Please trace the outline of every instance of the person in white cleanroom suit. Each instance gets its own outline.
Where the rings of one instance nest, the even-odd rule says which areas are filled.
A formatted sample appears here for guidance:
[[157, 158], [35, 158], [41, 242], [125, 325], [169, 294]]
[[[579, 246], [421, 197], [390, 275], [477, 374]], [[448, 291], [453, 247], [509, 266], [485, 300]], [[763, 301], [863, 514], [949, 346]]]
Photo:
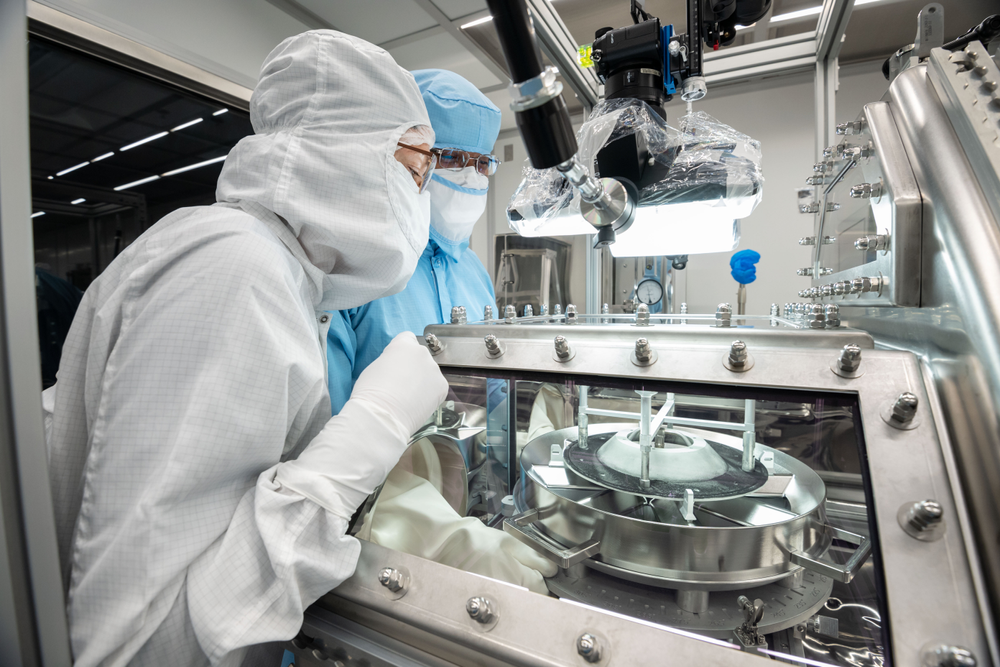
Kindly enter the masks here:
[[398, 336], [357, 381], [345, 407], [332, 419], [325, 367], [327, 311], [355, 307], [404, 288], [428, 239], [429, 211], [419, 153], [396, 145], [400, 142], [428, 149], [435, 139], [416, 83], [383, 49], [334, 31], [314, 31], [286, 40], [267, 57], [250, 105], [254, 135], [242, 139], [227, 158], [217, 185], [217, 205], [177, 210], [160, 221], [123, 252], [86, 291], [64, 348], [49, 431], [50, 467], [75, 666], [241, 664], [249, 646], [295, 637], [306, 606], [353, 574], [360, 546], [344, 532], [354, 511], [396, 463], [409, 438], [444, 398], [448, 387], [433, 361], [411, 333]]

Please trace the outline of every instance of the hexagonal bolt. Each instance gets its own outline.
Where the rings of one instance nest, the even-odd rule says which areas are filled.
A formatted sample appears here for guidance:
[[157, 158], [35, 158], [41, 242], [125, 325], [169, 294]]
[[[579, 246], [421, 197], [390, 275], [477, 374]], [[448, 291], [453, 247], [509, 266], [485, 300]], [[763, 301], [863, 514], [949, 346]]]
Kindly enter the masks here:
[[863, 292], [863, 278], [856, 278], [851, 281], [850, 292], [852, 294], [859, 294]]
[[828, 267], [822, 267], [821, 266], [819, 275], [822, 276], [830, 275], [833, 273], [833, 269]]
[[973, 653], [965, 648], [958, 646], [941, 644], [933, 647], [924, 651], [921, 657], [921, 663], [923, 667], [976, 667], [977, 661]]
[[568, 324], [572, 324], [576, 323], [577, 319], [577, 307], [573, 304], [568, 304], [566, 307], [566, 318]]
[[862, 356], [860, 347], [855, 344], [849, 344], [844, 346], [840, 354], [838, 361], [838, 366], [842, 372], [854, 372], [858, 370], [860, 366]]
[[799, 276], [811, 277], [813, 274], [813, 267], [805, 267], [796, 270], [796, 275]]
[[486, 305], [484, 308], [484, 321], [489, 321], [493, 320], [493, 315], [494, 313], [492, 305]]
[[772, 303], [770, 307], [770, 315], [773, 317], [781, 316], [780, 315], [781, 312], [778, 303]]
[[919, 403], [917, 396], [910, 392], [903, 392], [897, 398], [892, 407], [891, 416], [892, 420], [901, 424], [908, 424], [913, 420], [916, 414]]
[[861, 199], [878, 198], [881, 194], [881, 183], [861, 183], [852, 186], [849, 192], [849, 196], [852, 198], [863, 198]]
[[466, 604], [466, 611], [472, 619], [482, 624], [488, 624], [494, 621], [497, 616], [495, 612], [494, 606], [488, 598], [477, 596], [469, 599]]
[[798, 240], [798, 244], [801, 246], [814, 246], [816, 242], [816, 236], [810, 236], [808, 237], [803, 237]]
[[824, 161], [824, 162], [813, 164], [813, 171], [817, 173], [825, 173], [832, 170], [832, 165], [828, 162]]
[[840, 320], [839, 305], [833, 304], [829, 304], [825, 306], [825, 324], [826, 328], [836, 328], [840, 326]]
[[489, 334], [484, 337], [485, 344], [488, 354], [491, 356], [499, 356], [502, 352], [497, 336], [493, 334]]
[[650, 361], [652, 357], [652, 349], [647, 339], [645, 338], [638, 338], [635, 344], [635, 355], [637, 360], [643, 363], [646, 363]]
[[[828, 202], [826, 206], [826, 212], [833, 212], [838, 211], [841, 207], [840, 203], [834, 202]], [[830, 237], [824, 237], [824, 243], [828, 243], [827, 239], [830, 239]]]
[[567, 339], [563, 335], [559, 335], [554, 338], [555, 353], [561, 361], [569, 358], [571, 353]]
[[432, 354], [440, 353], [442, 349], [442, 345], [439, 340], [437, 336], [432, 333], [427, 333], [424, 338], [428, 348]]
[[688, 314], [688, 306], [686, 302], [682, 302], [680, 305], [680, 314]]
[[545, 317], [548, 313], [548, 304], [541, 304], [540, 309], [540, 315]]
[[801, 214], [816, 214], [819, 210], [819, 203], [814, 202], [807, 204], [800, 204], [798, 209]]
[[906, 520], [908, 525], [917, 533], [921, 533], [932, 529], [943, 521], [943, 509], [937, 501], [930, 499], [922, 501], [915, 502], [911, 507], [907, 513]]
[[834, 286], [831, 284], [827, 284], [818, 288], [818, 296], [827, 297], [833, 296], [834, 292]]
[[465, 324], [467, 321], [467, 315], [464, 306], [456, 306], [452, 308], [451, 315], [451, 324]]
[[728, 327], [731, 325], [732, 309], [731, 305], [728, 303], [718, 303], [716, 314], [717, 326]]
[[534, 313], [533, 310], [533, 306], [530, 304], [525, 304], [523, 311], [523, 317], [533, 317]]
[[815, 176], [811, 176], [806, 179], [806, 185], [820, 185], [824, 184], [825, 180], [824, 176], [820, 175]]
[[506, 324], [512, 324], [516, 319], [516, 309], [513, 304], [509, 304], [505, 306], [504, 313], [504, 320]]
[[378, 577], [379, 583], [390, 591], [394, 593], [398, 592], [404, 588], [405, 584], [403, 573], [391, 567], [385, 567], [379, 572]]
[[605, 303], [602, 305], [601, 312], [603, 314], [610, 314], [609, 304]]
[[562, 305], [560, 304], [555, 304], [553, 312], [554, 315], [561, 315], [563, 314]]
[[576, 646], [578, 654], [584, 658], [588, 663], [595, 663], [600, 661], [602, 653], [600, 642], [597, 637], [589, 633], [584, 633], [577, 639]]
[[809, 308], [808, 319], [809, 327], [813, 329], [823, 329], [826, 325], [826, 320], [825, 307], [821, 304], [814, 304]]
[[649, 308], [647, 304], [639, 304], [636, 311], [635, 321], [637, 326], [649, 326]]
[[747, 364], [748, 356], [747, 347], [744, 341], [737, 340], [732, 343], [731, 346], [728, 359], [732, 366], [741, 367]]
[[858, 238], [854, 244], [855, 248], [861, 251], [881, 251], [888, 250], [889, 246], [889, 235], [880, 234], [868, 235]]

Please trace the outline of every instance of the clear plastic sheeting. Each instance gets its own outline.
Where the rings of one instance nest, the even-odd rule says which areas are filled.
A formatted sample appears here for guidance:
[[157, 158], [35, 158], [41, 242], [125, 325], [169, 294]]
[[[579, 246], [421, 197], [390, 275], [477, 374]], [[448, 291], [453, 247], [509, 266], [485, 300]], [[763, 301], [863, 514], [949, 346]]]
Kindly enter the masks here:
[[[739, 244], [739, 219], [750, 214], [762, 198], [761, 143], [699, 111], [678, 118], [678, 129], [669, 125], [644, 102], [633, 99], [618, 99], [599, 102], [578, 133], [578, 159], [598, 175], [621, 177], [618, 166], [630, 171], [639, 193], [639, 206], [633, 227], [621, 233], [611, 251], [618, 256], [632, 255], [631, 248], [640, 254], [692, 254], [732, 250]], [[526, 166], [523, 179], [508, 205], [508, 220], [512, 229], [523, 236], [544, 236], [594, 233], [594, 229], [580, 214], [580, 197], [555, 169], [537, 170]], [[611, 163], [616, 157], [614, 173], [601, 174], [601, 165]]]

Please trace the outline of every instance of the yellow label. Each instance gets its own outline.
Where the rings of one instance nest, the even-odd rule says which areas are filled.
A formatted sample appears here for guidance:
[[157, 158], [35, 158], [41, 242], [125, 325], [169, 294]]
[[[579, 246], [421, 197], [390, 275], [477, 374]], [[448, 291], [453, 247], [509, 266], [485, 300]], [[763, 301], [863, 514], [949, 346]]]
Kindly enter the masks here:
[[579, 46], [578, 51], [578, 61], [581, 67], [588, 68], [593, 67], [594, 63], [591, 57], [592, 51], [592, 45], [588, 44]]

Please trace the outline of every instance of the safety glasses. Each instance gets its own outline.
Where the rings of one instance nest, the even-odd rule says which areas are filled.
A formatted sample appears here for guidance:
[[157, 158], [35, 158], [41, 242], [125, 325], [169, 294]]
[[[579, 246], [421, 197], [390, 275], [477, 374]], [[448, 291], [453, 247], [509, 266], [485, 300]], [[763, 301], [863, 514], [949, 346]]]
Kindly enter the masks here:
[[431, 174], [438, 164], [438, 153], [399, 142], [397, 142], [397, 146], [406, 150], [401, 152], [397, 151], [397, 158], [409, 172], [418, 186], [420, 194], [424, 192], [430, 181]]
[[494, 155], [472, 153], [455, 149], [434, 149], [438, 154], [437, 169], [459, 170], [468, 166], [474, 166], [477, 172], [485, 176], [490, 176], [494, 174], [501, 163]]

